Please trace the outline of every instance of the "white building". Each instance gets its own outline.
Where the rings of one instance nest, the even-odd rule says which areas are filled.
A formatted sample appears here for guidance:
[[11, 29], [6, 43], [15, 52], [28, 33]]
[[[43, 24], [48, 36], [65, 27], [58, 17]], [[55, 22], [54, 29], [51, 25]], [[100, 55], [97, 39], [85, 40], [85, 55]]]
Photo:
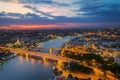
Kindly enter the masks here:
[[120, 56], [118, 56], [114, 58], [114, 62], [118, 64], [119, 66], [120, 64]]

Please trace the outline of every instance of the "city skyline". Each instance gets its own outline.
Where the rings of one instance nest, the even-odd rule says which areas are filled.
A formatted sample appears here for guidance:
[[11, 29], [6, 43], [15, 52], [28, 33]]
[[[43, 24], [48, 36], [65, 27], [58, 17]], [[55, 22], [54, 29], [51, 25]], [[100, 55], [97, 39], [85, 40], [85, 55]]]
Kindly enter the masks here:
[[102, 28], [106, 26], [107, 27], [115, 27], [120, 25], [120, 5], [120, 1], [118, 0], [95, 0], [97, 1], [91, 0], [0, 0], [0, 29], [40, 29], [50, 29], [57, 28], [61, 29], [66, 28]]

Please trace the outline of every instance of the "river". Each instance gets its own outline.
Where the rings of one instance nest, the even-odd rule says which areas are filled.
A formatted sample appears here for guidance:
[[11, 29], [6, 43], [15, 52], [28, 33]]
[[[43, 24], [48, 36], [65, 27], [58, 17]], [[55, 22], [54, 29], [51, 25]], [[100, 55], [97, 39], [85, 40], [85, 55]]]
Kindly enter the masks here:
[[[43, 60], [38, 60], [31, 58], [30, 58], [19, 56], [16, 57], [11, 59], [5, 62], [4, 64], [0, 65], [0, 80], [48, 80], [51, 76], [51, 75], [53, 64], [52, 62], [43, 62]], [[68, 37], [64, 37], [60, 39], [54, 39], [43, 43], [41, 47], [44, 48], [53, 48], [57, 47], [58, 48], [62, 47], [63, 44], [68, 40], [75, 38], [77, 36], [66, 36]]]

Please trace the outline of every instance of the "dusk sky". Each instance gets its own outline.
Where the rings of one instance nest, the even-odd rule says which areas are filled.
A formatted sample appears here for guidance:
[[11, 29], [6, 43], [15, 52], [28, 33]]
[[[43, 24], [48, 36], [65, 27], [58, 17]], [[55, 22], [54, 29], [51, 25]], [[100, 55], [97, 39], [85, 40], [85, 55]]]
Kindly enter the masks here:
[[96, 27], [94, 28], [101, 27], [110, 27], [119, 26], [120, 24], [120, 0], [0, 0], [0, 29], [31, 29], [46, 28], [44, 29], [53, 28], [91, 28]]

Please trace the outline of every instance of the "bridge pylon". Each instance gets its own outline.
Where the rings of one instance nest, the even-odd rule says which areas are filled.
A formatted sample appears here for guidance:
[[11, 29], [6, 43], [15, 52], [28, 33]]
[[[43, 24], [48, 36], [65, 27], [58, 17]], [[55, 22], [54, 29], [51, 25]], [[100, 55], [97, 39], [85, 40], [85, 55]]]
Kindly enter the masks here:
[[29, 57], [29, 55], [27, 54], [24, 55], [27, 57]]
[[49, 50], [50, 54], [51, 56], [53, 52], [53, 51], [51, 47]]
[[46, 62], [46, 57], [43, 57], [43, 62]]

